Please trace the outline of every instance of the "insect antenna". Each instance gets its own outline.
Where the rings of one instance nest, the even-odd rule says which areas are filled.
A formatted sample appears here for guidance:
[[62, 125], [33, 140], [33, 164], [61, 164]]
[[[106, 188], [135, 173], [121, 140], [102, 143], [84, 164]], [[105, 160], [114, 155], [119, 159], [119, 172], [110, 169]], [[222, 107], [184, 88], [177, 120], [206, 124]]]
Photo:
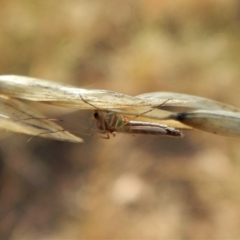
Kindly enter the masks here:
[[169, 101], [172, 100], [171, 98], [166, 100], [160, 104], [156, 106], [154, 106], [150, 109], [146, 111], [136, 115], [136, 116], [131, 119], [132, 120], [137, 118], [150, 112], [151, 112], [157, 108], [159, 108]]
[[122, 127], [128, 124], [129, 122], [130, 121], [131, 121], [137, 118], [150, 112], [151, 112], [157, 108], [159, 108], [165, 104], [167, 102], [173, 99], [171, 99], [172, 98], [165, 100], [165, 101], [158, 105], [153, 107], [150, 109], [139, 114], [138, 114], [130, 119], [126, 118], [123, 119], [125, 120], [121, 126]]

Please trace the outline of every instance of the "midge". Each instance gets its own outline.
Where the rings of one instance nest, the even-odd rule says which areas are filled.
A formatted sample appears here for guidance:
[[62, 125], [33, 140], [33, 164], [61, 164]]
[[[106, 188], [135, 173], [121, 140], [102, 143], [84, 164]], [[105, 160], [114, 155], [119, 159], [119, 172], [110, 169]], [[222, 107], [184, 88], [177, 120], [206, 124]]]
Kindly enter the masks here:
[[[86, 103], [92, 106], [96, 109], [94, 113], [94, 118], [96, 121], [96, 125], [100, 133], [105, 134], [104, 138], [109, 139], [111, 133], [114, 137], [115, 136], [117, 132], [133, 134], [156, 135], [178, 137], [184, 136], [183, 135], [180, 131], [170, 127], [163, 125], [155, 123], [139, 121], [134, 121], [124, 117], [122, 114], [119, 114], [114, 112], [104, 111], [89, 103], [80, 95], [81, 99]], [[148, 112], [152, 111], [153, 109], [150, 110], [145, 112], [141, 114], [136, 116], [135, 118]], [[160, 106], [164, 104], [167, 101], [163, 102]]]

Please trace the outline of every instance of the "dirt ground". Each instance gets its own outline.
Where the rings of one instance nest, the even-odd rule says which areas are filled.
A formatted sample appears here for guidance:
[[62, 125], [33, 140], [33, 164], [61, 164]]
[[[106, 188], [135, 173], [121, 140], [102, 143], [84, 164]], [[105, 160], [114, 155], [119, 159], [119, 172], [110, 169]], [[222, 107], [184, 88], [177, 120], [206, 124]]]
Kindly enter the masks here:
[[[85, 142], [81, 144], [68, 143], [36, 138], [29, 140], [29, 136], [14, 134], [3, 137], [0, 142], [0, 233], [1, 239], [27, 240], [66, 239], [240, 239], [240, 139], [223, 137], [199, 131], [185, 131], [185, 137], [181, 139], [125, 135], [119, 133], [116, 137], [109, 140], [83, 135]], [[2, 0], [0, 4], [0, 74], [12, 74], [29, 76], [91, 89], [107, 89], [131, 95], [157, 91], [165, 91], [185, 93], [209, 98], [239, 107], [240, 73], [240, 2], [236, 0], [221, 1], [209, 0], [196, 1], [186, 0], [170, 1], [160, 0], [64, 0], [60, 1], [50, 0]], [[90, 126], [92, 111], [71, 112], [66, 109], [37, 104], [38, 110], [49, 116], [67, 120], [74, 131], [82, 132], [83, 126]]]

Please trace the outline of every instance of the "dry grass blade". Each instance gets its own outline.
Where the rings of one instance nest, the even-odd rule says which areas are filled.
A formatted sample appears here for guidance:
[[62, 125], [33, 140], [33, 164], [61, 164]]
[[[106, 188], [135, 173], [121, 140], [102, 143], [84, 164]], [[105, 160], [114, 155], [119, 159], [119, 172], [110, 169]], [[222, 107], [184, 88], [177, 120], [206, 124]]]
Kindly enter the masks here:
[[39, 79], [21, 76], [5, 75], [0, 77], [0, 88], [1, 94], [11, 97], [15, 98], [19, 98], [32, 101], [44, 102], [50, 104], [61, 106], [69, 108], [84, 109], [93, 109], [93, 107], [85, 102], [81, 100], [80, 95], [83, 96], [86, 101], [101, 109], [129, 108], [134, 107], [151, 106], [150, 102], [146, 100], [142, 99], [138, 99], [130, 96], [115, 92], [111, 91], [103, 90], [90, 90], [68, 86], [54, 83]]
[[179, 107], [196, 109], [217, 110], [225, 110], [229, 111], [240, 112], [240, 109], [237, 108], [226, 104], [209, 99], [192, 95], [178, 93], [166, 92], [154, 92], [150, 93], [147, 93], [136, 96], [137, 98], [144, 99], [149, 101], [156, 106], [167, 99], [172, 99], [172, 100], [165, 103], [164, 106], [173, 107]]
[[170, 118], [177, 120], [181, 122], [194, 128], [213, 133], [220, 135], [234, 137], [240, 137], [240, 113], [236, 112], [225, 111], [217, 110], [197, 110], [195, 111], [186, 112], [180, 113], [176, 113], [171, 115]]
[[[0, 93], [8, 97], [2, 99], [4, 107], [1, 108], [6, 110], [6, 106], [11, 106], [6, 113], [2, 112], [0, 122], [5, 129], [35, 135], [39, 135], [60, 140], [75, 141], [79, 142], [79, 139], [69, 140], [74, 135], [65, 136], [66, 133], [58, 125], [54, 124], [49, 120], [44, 121], [36, 118], [41, 118], [37, 112], [30, 113], [31, 109], [18, 101], [12, 101], [9, 97], [41, 102], [57, 105], [69, 108], [84, 109], [98, 109], [121, 114], [131, 120], [137, 118], [137, 120], [147, 124], [153, 123], [158, 124], [166, 124], [170, 127], [175, 127], [183, 129], [187, 129], [196, 128], [201, 130], [226, 136], [235, 136], [239, 137], [240, 110], [234, 107], [209, 99], [191, 95], [167, 92], [156, 92], [143, 94], [133, 97], [112, 91], [102, 90], [87, 90], [50, 82], [38, 79], [20, 76], [5, 75], [0, 77]], [[16, 115], [18, 119], [24, 119], [28, 118], [29, 120], [16, 122]], [[162, 107], [168, 107], [166, 112]], [[174, 111], [179, 113], [172, 113]]]
[[[167, 99], [172, 99], [166, 102], [162, 107], [167, 107], [168, 111], [161, 109], [157, 109], [146, 114], [138, 119], [144, 121], [148, 121], [151, 119], [155, 122], [162, 124], [166, 124], [169, 126], [184, 129], [195, 128], [210, 132], [215, 133], [226, 136], [239, 136], [236, 122], [238, 122], [239, 114], [236, 113], [240, 111], [238, 108], [209, 99], [192, 95], [176, 93], [166, 92], [154, 92], [152, 93], [148, 93], [136, 96], [137, 98], [144, 99], [149, 101], [156, 106]], [[179, 114], [172, 114], [171, 109], [172, 107], [184, 112], [186, 119], [181, 119], [175, 116]], [[196, 111], [186, 112], [186, 109], [192, 110], [196, 109]], [[201, 117], [203, 119], [200, 124], [196, 122], [199, 121]], [[212, 111], [217, 112], [218, 110], [218, 114], [212, 114], [211, 115]], [[216, 117], [216, 121], [212, 120]], [[202, 112], [200, 111], [202, 108]], [[232, 117], [234, 114], [234, 118]]]
[[15, 132], [27, 134], [34, 136], [38, 136], [46, 138], [64, 141], [74, 142], [78, 143], [83, 141], [79, 138], [71, 134], [55, 123], [48, 119], [37, 111], [31, 108], [25, 104], [17, 100], [2, 96], [0, 96], [0, 128], [10, 131]]
[[[54, 83], [39, 79], [20, 76], [8, 75], [0, 76], [0, 93], [10, 97], [23, 99], [31, 101], [45, 102], [46, 103], [70, 108], [85, 109], [94, 109], [93, 105], [98, 108], [124, 113], [135, 115], [147, 110], [151, 107], [155, 107], [161, 103], [167, 100], [166, 106], [172, 106], [184, 104], [192, 99], [188, 100], [178, 99], [176, 95], [167, 96], [160, 99], [154, 97], [139, 97], [141, 96], [134, 97], [112, 91], [102, 90], [90, 90]], [[157, 118], [161, 119], [170, 114], [166, 111], [158, 111]], [[82, 102], [81, 96], [86, 100]], [[151, 113], [146, 115], [151, 118]]]

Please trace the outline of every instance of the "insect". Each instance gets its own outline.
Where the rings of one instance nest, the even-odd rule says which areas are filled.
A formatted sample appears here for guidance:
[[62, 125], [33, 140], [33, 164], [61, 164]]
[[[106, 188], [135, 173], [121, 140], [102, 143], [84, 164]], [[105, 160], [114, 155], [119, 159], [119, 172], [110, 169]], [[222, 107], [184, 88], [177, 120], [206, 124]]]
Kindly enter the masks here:
[[[183, 135], [180, 131], [162, 124], [148, 122], [138, 121], [131, 120], [125, 117], [121, 114], [109, 111], [104, 111], [89, 103], [80, 95], [81, 99], [86, 103], [92, 106], [96, 109], [94, 112], [94, 118], [96, 121], [96, 125], [100, 133], [105, 134], [106, 137], [102, 137], [108, 139], [109, 139], [111, 133], [114, 137], [117, 132], [134, 134], [157, 135], [169, 136], [176, 137], [180, 137]], [[136, 116], [135, 118], [148, 112], [152, 111], [153, 109], [147, 111]], [[160, 105], [166, 103], [165, 102]]]

